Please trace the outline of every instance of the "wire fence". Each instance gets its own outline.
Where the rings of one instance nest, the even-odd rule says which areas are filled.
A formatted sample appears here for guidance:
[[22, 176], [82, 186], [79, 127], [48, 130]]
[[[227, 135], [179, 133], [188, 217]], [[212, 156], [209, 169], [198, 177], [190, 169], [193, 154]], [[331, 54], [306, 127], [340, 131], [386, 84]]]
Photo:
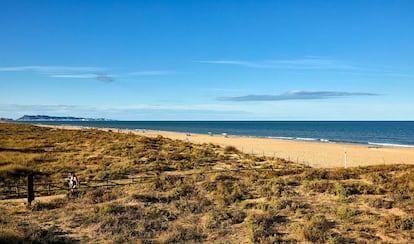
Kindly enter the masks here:
[[[225, 173], [237, 173], [253, 171], [254, 172], [266, 172], [264, 171], [272, 172], [271, 176], [280, 176], [290, 174], [298, 174], [303, 172], [304, 168], [299, 167], [291, 169], [283, 168], [284, 169], [271, 167], [269, 168], [259, 168], [237, 169], [225, 169], [205, 171], [175, 172], [165, 172], [160, 174], [148, 175], [143, 175], [139, 176], [135, 175], [123, 175], [122, 177], [83, 181], [80, 181], [76, 191], [84, 192], [96, 188], [111, 188], [117, 186], [124, 186], [138, 184], [142, 183], [147, 180], [152, 180], [164, 176], [171, 176], [182, 177], [194, 175], [203, 175]], [[61, 194], [66, 194], [71, 192], [68, 181], [64, 180], [58, 181], [48, 181], [44, 179], [35, 179], [34, 184], [34, 189], [35, 197], [56, 195]], [[15, 184], [0, 184], [0, 199], [14, 199], [27, 197], [28, 192], [27, 185], [20, 182]]]

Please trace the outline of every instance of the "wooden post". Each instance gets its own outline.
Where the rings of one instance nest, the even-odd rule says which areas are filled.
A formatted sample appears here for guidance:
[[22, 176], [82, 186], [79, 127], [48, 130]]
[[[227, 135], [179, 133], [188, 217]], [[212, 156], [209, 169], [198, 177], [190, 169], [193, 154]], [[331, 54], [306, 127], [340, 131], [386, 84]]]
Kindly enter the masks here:
[[32, 201], [33, 201], [35, 197], [34, 195], [34, 191], [33, 176], [34, 175], [30, 174], [27, 177], [27, 182], [28, 190], [27, 188], [28, 196], [27, 194], [28, 200], [28, 206], [30, 206]]
[[344, 168], [347, 168], [347, 152], [345, 148], [344, 151]]

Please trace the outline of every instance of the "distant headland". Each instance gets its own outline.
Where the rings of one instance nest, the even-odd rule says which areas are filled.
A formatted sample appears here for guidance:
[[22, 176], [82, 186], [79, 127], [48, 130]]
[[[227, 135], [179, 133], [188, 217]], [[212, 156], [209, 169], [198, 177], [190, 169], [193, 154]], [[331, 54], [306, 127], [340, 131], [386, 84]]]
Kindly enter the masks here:
[[[40, 115], [25, 115], [15, 120], [16, 121], [112, 121], [114, 120], [103, 118], [85, 118], [81, 117], [65, 116], [58, 116]], [[8, 119], [6, 120], [10, 120], [12, 119]]]

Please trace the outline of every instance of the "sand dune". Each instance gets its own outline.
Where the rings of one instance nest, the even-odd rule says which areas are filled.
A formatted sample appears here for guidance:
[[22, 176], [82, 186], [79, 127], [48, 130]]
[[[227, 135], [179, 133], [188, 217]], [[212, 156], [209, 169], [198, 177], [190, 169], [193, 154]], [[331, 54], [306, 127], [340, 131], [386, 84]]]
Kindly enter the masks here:
[[292, 161], [304, 163], [316, 167], [344, 167], [345, 163], [345, 151], [346, 153], [347, 167], [372, 165], [401, 163], [408, 164], [414, 164], [414, 148], [385, 147], [345, 144], [336, 144], [312, 142], [307, 142], [260, 138], [238, 137], [226, 137], [219, 135], [214, 136], [199, 134], [192, 134], [188, 136], [184, 133], [145, 131], [147, 132], [133, 132], [141, 135], [152, 136], [160, 135], [174, 139], [187, 140], [194, 143], [212, 143], [224, 146], [231, 145], [246, 153], [251, 153], [260, 155], [273, 156], [292, 160]]
[[[346, 162], [347, 167], [352, 167], [385, 164], [414, 164], [414, 148], [392, 147], [388, 147], [364, 145], [323, 143], [315, 142], [291, 141], [287, 140], [245, 137], [230, 136], [226, 137], [219, 135], [192, 134], [158, 131], [136, 131], [120, 130], [120, 132], [130, 132], [139, 135], [154, 137], [159, 135], [173, 139], [186, 140], [195, 143], [212, 143], [224, 146], [234, 146], [244, 152], [259, 155], [273, 156], [287, 159], [315, 167], [329, 168], [338, 167], [344, 167]], [[76, 128], [71, 126], [53, 126], [61, 128], [70, 129]]]

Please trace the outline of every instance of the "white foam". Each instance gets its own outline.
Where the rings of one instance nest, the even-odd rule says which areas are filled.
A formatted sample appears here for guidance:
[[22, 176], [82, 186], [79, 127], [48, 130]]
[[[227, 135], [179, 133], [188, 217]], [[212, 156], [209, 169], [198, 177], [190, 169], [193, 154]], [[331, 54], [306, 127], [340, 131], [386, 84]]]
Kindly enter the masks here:
[[401, 144], [385, 143], [380, 143], [368, 142], [369, 145], [381, 146], [388, 147], [399, 147], [410, 148], [414, 148], [414, 145], [407, 145]]
[[308, 141], [316, 141], [319, 139], [313, 138], [303, 138], [299, 137], [294, 139], [297, 139], [295, 140]]
[[270, 139], [274, 139], [289, 140], [293, 140], [296, 138], [292, 137], [284, 137], [272, 136], [268, 136], [270, 137], [266, 137]]

